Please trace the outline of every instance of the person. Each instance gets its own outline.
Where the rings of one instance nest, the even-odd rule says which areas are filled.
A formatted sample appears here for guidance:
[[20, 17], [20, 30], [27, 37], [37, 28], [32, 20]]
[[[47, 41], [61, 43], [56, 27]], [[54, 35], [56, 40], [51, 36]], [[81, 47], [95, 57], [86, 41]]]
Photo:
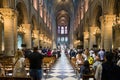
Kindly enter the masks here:
[[70, 55], [70, 59], [73, 58], [77, 57], [76, 56], [76, 52], [72, 49], [71, 48], [69, 55]]
[[84, 59], [85, 60], [83, 61], [88, 60], [88, 58], [90, 55], [89, 54], [89, 50], [87, 49], [89, 48], [85, 49], [84, 53], [82, 55]]
[[100, 56], [96, 55], [96, 57], [95, 61], [92, 66], [92, 67], [94, 71], [95, 72], [98, 65], [102, 63], [100, 60]]
[[52, 56], [52, 54], [51, 49], [48, 49], [47, 56], [50, 56], [48, 57]]
[[80, 80], [83, 76], [85, 74], [90, 74], [90, 66], [88, 60], [85, 60], [82, 66], [80, 66], [80, 76], [78, 80]]
[[95, 73], [95, 79], [98, 80], [119, 80], [120, 78], [120, 74], [119, 76], [120, 72], [120, 67], [115, 64], [114, 65], [113, 58], [113, 53], [109, 52], [106, 52], [105, 55], [105, 62], [101, 63], [103, 64], [98, 65]]
[[17, 50], [17, 52], [15, 56], [16, 60], [15, 58], [15, 65], [14, 63], [15, 66], [13, 70], [13, 76], [16, 77], [27, 77], [27, 73], [25, 69], [25, 60], [23, 52], [21, 50]]
[[83, 64], [83, 60], [82, 53], [78, 53], [76, 56], [76, 63], [77, 65], [82, 64]]
[[120, 59], [117, 61], [117, 65], [120, 67]]
[[41, 80], [42, 78], [42, 59], [45, 57], [41, 54], [43, 53], [39, 53], [38, 48], [39, 47], [34, 47], [33, 52], [34, 53], [29, 54], [28, 58], [30, 63], [30, 75], [33, 80]]
[[100, 61], [103, 62], [104, 60], [105, 53], [104, 49], [101, 49], [98, 53], [98, 54], [100, 57]]

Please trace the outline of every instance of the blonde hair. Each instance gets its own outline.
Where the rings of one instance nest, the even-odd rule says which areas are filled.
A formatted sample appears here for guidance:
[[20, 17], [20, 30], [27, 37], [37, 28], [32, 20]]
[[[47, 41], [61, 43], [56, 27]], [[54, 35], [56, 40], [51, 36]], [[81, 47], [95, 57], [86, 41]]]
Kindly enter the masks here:
[[15, 59], [22, 58], [20, 57], [24, 57], [23, 52], [21, 50], [17, 50], [15, 54]]

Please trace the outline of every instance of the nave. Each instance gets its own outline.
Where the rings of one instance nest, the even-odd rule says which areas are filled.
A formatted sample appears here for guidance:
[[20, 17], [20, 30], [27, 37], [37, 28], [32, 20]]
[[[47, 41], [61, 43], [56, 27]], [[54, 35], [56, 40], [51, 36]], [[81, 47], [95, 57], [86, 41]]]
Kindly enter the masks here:
[[48, 74], [48, 77], [47, 75], [46, 80], [77, 80], [77, 78], [72, 66], [71, 65], [68, 59], [67, 58], [67, 57], [64, 52], [61, 52], [61, 57], [57, 60], [55, 64], [52, 68]]

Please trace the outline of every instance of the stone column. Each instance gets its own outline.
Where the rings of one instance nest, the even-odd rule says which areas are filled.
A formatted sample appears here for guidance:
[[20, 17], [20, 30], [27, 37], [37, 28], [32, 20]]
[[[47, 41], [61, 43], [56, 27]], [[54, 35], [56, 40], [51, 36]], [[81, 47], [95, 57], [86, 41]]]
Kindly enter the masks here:
[[102, 30], [101, 35], [103, 43], [102, 41], [102, 44], [104, 45], [102, 45], [105, 50], [113, 49], [112, 48], [112, 37], [113, 33], [112, 35], [112, 29], [113, 21], [115, 17], [114, 15], [105, 15], [100, 17], [101, 21]]
[[4, 20], [4, 41], [5, 45], [4, 43], [5, 49], [5, 54], [8, 56], [13, 56], [14, 54], [14, 26], [13, 28], [14, 24], [14, 11], [11, 9], [7, 8], [3, 8], [1, 9], [0, 10], [1, 14], [2, 13]]
[[90, 27], [90, 31], [89, 38], [90, 40], [89, 45], [89, 49], [93, 48], [93, 45], [96, 44], [96, 37], [95, 36], [96, 32], [96, 28], [98, 27]]
[[18, 15], [17, 11], [13, 14], [15, 15], [14, 18], [14, 51], [16, 51], [18, 47], [17, 46], [17, 42], [18, 44], [17, 40], [18, 42], [17, 35], [18, 35], [17, 32], [17, 15]]
[[56, 48], [56, 44], [55, 39], [52, 35], [52, 47], [53, 49]]
[[2, 36], [2, 29], [3, 31], [2, 27], [3, 29], [2, 24], [0, 21], [0, 55], [2, 52], [2, 41], [3, 43], [2, 38], [3, 34]]
[[120, 32], [120, 26], [117, 26], [117, 25], [113, 27], [115, 33], [114, 34], [114, 38], [113, 36], [114, 40], [113, 38], [114, 41], [113, 48], [120, 48], [120, 36], [119, 38]]
[[27, 48], [31, 49], [31, 28], [30, 24], [23, 24], [21, 25], [25, 28], [26, 32], [24, 35], [24, 43], [26, 44]]
[[89, 36], [89, 32], [85, 31], [87, 32], [84, 32], [84, 49], [88, 48], [89, 46], [88, 47], [89, 42], [88, 44]]
[[39, 31], [37, 30], [33, 30], [34, 35], [35, 37], [34, 42], [34, 46], [33, 44], [34, 47], [38, 46], [39, 48]]

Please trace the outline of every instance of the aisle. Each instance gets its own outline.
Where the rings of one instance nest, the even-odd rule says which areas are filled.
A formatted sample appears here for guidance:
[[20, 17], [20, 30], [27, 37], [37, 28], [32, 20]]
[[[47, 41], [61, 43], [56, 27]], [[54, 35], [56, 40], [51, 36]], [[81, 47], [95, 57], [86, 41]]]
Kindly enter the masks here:
[[48, 75], [48, 76], [46, 80], [77, 80], [76, 75], [73, 69], [66, 56], [64, 53], [61, 53], [61, 56], [53, 67]]

